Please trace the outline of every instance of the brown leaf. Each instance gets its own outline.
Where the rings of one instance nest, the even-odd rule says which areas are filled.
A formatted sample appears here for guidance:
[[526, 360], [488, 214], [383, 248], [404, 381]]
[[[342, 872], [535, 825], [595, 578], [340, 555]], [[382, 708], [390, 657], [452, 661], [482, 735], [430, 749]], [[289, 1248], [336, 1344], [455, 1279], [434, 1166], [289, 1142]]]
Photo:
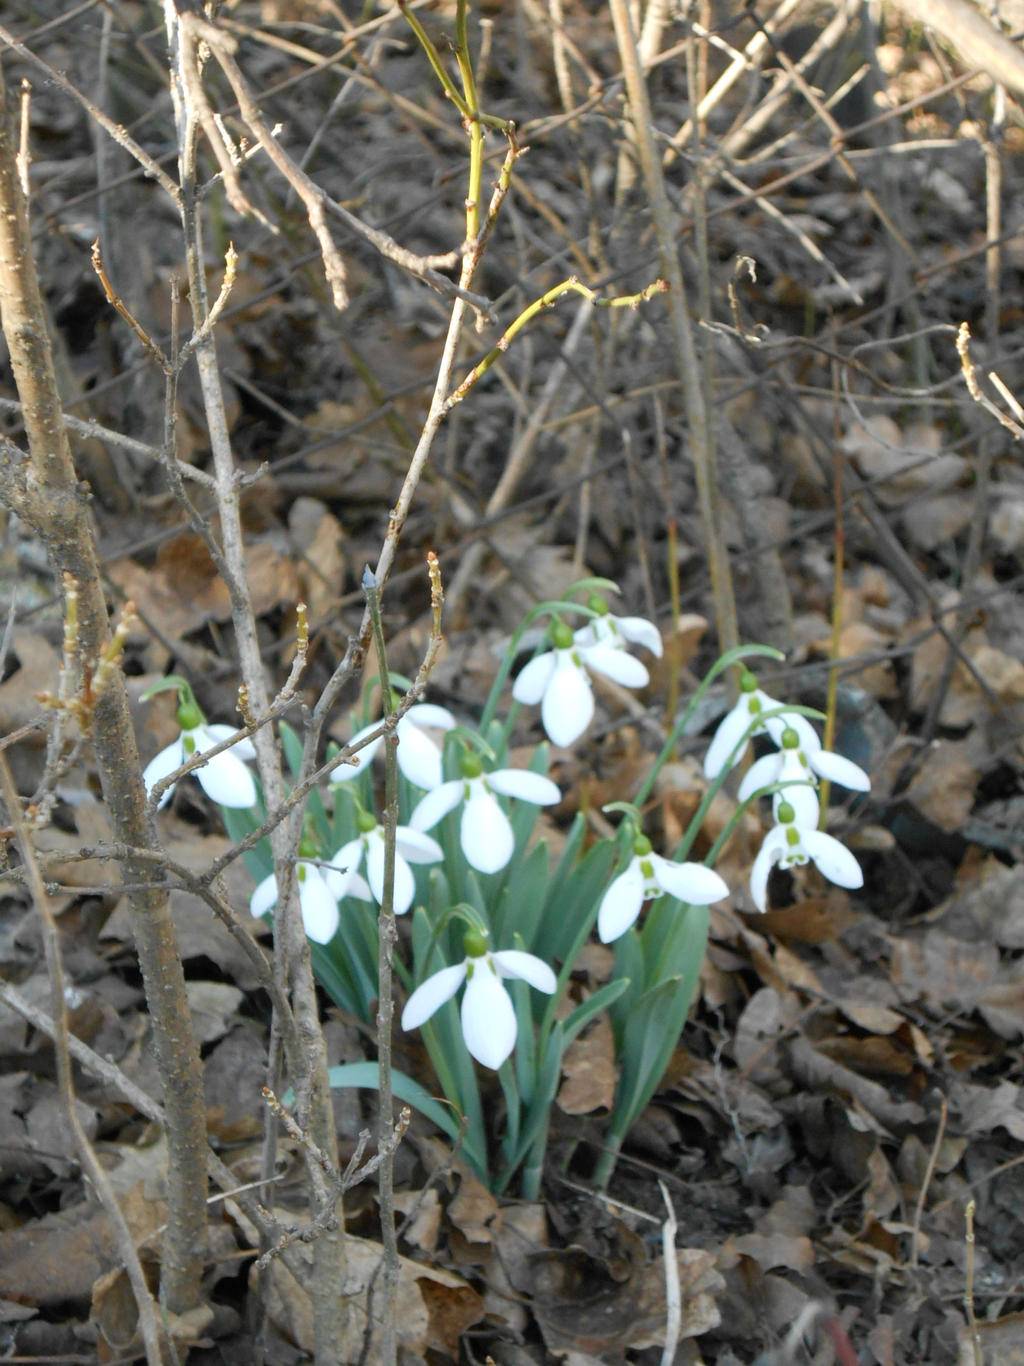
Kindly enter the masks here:
[[[460, 1333], [483, 1315], [483, 1300], [462, 1278], [441, 1268], [428, 1266], [400, 1257], [395, 1316], [399, 1352], [423, 1359], [429, 1349], [449, 1352], [456, 1324]], [[344, 1259], [344, 1291], [350, 1310], [343, 1342], [331, 1344], [336, 1361], [342, 1362], [359, 1361], [368, 1325], [367, 1288], [379, 1265], [382, 1253], [379, 1243], [349, 1236], [337, 1240], [338, 1256]], [[300, 1284], [280, 1260], [274, 1260], [260, 1278], [268, 1315], [280, 1332], [310, 1354], [314, 1345], [312, 1307], [306, 1281]], [[379, 1339], [375, 1333], [365, 1360], [371, 1366], [381, 1362]], [[288, 1210], [279, 1213], [284, 1222], [291, 1222]]]
[[557, 1096], [557, 1104], [566, 1114], [588, 1114], [600, 1109], [612, 1110], [618, 1073], [614, 1057], [614, 1042], [610, 1019], [605, 1015], [600, 1015], [587, 1030], [570, 1045], [562, 1059], [563, 1082]]
[[965, 743], [937, 740], [928, 748], [924, 760], [907, 793], [908, 798], [924, 814], [944, 830], [955, 831], [961, 827], [973, 808], [976, 788], [981, 777]]
[[723, 1252], [731, 1246], [737, 1252], [752, 1259], [765, 1271], [780, 1267], [796, 1271], [808, 1270], [815, 1263], [815, 1252], [810, 1238], [779, 1233], [751, 1233], [729, 1239]]

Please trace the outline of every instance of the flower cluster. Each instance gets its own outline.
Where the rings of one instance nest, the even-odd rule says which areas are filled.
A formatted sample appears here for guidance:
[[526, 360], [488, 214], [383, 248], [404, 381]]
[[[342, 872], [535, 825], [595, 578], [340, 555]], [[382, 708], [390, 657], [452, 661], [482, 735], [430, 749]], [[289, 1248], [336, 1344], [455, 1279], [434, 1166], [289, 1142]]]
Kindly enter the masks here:
[[754, 675], [745, 669], [741, 677], [740, 698], [719, 725], [705, 758], [705, 775], [712, 779], [739, 760], [753, 736], [766, 733], [779, 748], [752, 763], [740, 784], [737, 796], [742, 803], [752, 799], [760, 790], [771, 790], [775, 825], [766, 837], [751, 869], [750, 891], [758, 911], [767, 910], [767, 887], [771, 868], [777, 864], [785, 868], [814, 863], [824, 877], [842, 887], [853, 889], [863, 885], [863, 874], [854, 856], [835, 838], [817, 828], [820, 819], [819, 778], [859, 792], [870, 790], [870, 778], [859, 766], [844, 757], [824, 749], [814, 728], [800, 712], [789, 710], [760, 690]]
[[[424, 962], [437, 952], [443, 965], [411, 991], [401, 1017], [404, 1030], [420, 1028], [464, 986], [460, 1013], [463, 1041], [472, 1058], [495, 1070], [514, 1052], [520, 1020], [504, 982], [515, 978], [550, 996], [558, 991], [559, 979], [550, 965], [524, 947], [492, 949], [490, 935], [524, 945], [514, 918], [505, 923], [505, 907], [526, 902], [535, 926], [542, 903], [531, 879], [517, 880], [530, 855], [528, 808], [550, 807], [562, 801], [559, 786], [543, 773], [506, 765], [508, 726], [470, 735], [444, 707], [422, 703], [409, 707], [396, 722], [398, 765], [416, 794], [396, 832], [392, 902], [395, 915], [406, 915], [418, 901], [417, 866], [437, 869], [418, 888], [466, 887], [469, 900], [452, 909], [466, 921], [462, 961], [451, 962], [451, 936], [435, 927]], [[738, 762], [753, 737], [766, 736], [774, 748], [751, 764], [738, 786], [741, 803], [770, 794], [774, 821], [751, 868], [750, 891], [756, 908], [765, 910], [770, 870], [812, 863], [831, 881], [849, 889], [862, 886], [862, 872], [850, 850], [820, 828], [819, 783], [827, 781], [861, 793], [869, 789], [868, 774], [850, 761], [825, 749], [808, 717], [764, 694], [752, 672], [742, 670], [739, 699], [719, 724], [705, 757], [704, 774], [713, 781]], [[299, 910], [308, 939], [335, 952], [354, 943], [345, 926], [385, 900], [386, 831], [366, 807], [370, 785], [351, 783], [366, 773], [384, 738], [384, 722], [357, 728], [341, 761], [329, 773], [334, 810], [319, 800], [308, 812], [294, 871]], [[656, 627], [644, 618], [612, 615], [604, 598], [593, 593], [585, 609], [570, 603], [549, 604], [548, 648], [529, 661], [515, 680], [511, 693], [518, 703], [540, 706], [542, 727], [552, 742], [565, 747], [583, 735], [595, 712], [592, 675], [635, 689], [649, 683], [648, 668], [629, 649], [636, 645], [660, 658], [663, 643]], [[568, 874], [577, 949], [594, 928], [603, 944], [636, 935], [625, 961], [635, 961], [648, 923], [663, 945], [667, 913], [652, 908], [666, 896], [688, 906], [707, 906], [730, 895], [727, 885], [713, 868], [655, 854], [635, 805], [612, 803], [627, 816], [622, 832], [625, 854], [612, 877], [610, 850], [584, 906], [576, 907]], [[208, 724], [185, 680], [169, 678], [153, 688], [177, 687], [180, 735], [145, 767], [147, 791], [166, 781], [159, 805], [169, 800], [179, 768], [236, 735], [229, 727]], [[193, 770], [206, 792], [227, 811], [258, 808], [259, 789], [246, 764], [256, 753], [244, 735]], [[259, 877], [249, 905], [253, 917], [272, 914], [281, 894], [274, 872]], [[569, 609], [587, 613], [585, 624], [573, 630], [562, 618]], [[375, 962], [362, 973], [372, 995]], [[536, 947], [544, 937], [536, 927], [525, 942]], [[414, 929], [417, 956], [423, 953], [423, 935]], [[546, 914], [561, 914], [560, 903], [549, 903]], [[454, 851], [465, 866], [452, 869]], [[678, 972], [666, 958], [663, 971]]]

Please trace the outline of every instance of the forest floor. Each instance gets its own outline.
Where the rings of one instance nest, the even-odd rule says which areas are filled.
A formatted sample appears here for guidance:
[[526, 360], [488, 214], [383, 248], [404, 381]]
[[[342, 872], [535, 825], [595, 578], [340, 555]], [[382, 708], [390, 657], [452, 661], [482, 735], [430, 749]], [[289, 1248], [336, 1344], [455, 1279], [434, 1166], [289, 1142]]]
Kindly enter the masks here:
[[[849, 893], [809, 875], [772, 880], [772, 910], [760, 916], [743, 889], [761, 817], [750, 812], [719, 866], [738, 896], [712, 910], [710, 946], [690, 1019], [662, 1087], [629, 1138], [606, 1197], [587, 1185], [615, 1089], [610, 1029], [600, 1019], [566, 1062], [541, 1202], [496, 1199], [417, 1116], [396, 1157], [403, 1260], [402, 1360], [508, 1365], [661, 1362], [673, 1272], [683, 1284], [676, 1362], [1003, 1366], [1024, 1361], [1024, 759], [1024, 481], [1020, 461], [1024, 126], [1017, 106], [936, 37], [888, 9], [878, 30], [863, 7], [799, 2], [707, 7], [712, 42], [692, 38], [680, 5], [671, 9], [648, 70], [651, 102], [710, 399], [741, 639], [780, 644], [787, 660], [761, 672], [766, 691], [820, 709], [837, 659], [836, 747], [871, 772], [871, 795], [836, 804], [830, 826], [858, 855], [866, 885]], [[406, 525], [384, 603], [392, 669], [415, 674], [430, 622], [425, 551], [437, 551], [447, 590], [444, 648], [428, 696], [463, 717], [480, 711], [502, 649], [527, 609], [588, 573], [616, 580], [625, 610], [657, 621], [667, 652], [639, 697], [603, 690], [594, 726], [554, 763], [565, 800], [543, 822], [556, 844], [576, 812], [628, 797], [660, 746], [671, 698], [686, 698], [718, 651], [684, 404], [665, 299], [607, 311], [570, 294], [532, 321], [445, 422]], [[163, 376], [109, 304], [88, 256], [96, 238], [118, 294], [153, 335], [167, 336], [181, 257], [179, 226], [163, 192], [64, 89], [66, 79], [173, 170], [173, 131], [162, 20], [153, 6], [20, 2], [4, 20], [28, 51], [0, 51], [11, 102], [23, 76], [31, 80], [31, 214], [67, 413], [98, 428], [74, 432], [80, 474], [89, 483], [112, 604], [133, 599], [141, 622], [125, 654], [133, 699], [166, 672], [186, 673], [211, 720], [233, 721], [237, 682], [228, 593], [149, 451], [162, 440]], [[347, 274], [348, 306], [334, 308], [304, 209], [259, 153], [244, 161], [245, 188], [267, 223], [238, 215], [215, 184], [209, 196], [208, 274], [218, 283], [231, 241], [240, 264], [216, 334], [234, 453], [249, 475], [243, 514], [266, 667], [278, 683], [289, 668], [298, 598], [310, 604], [311, 644], [303, 697], [314, 699], [360, 625], [362, 566], [375, 562], [433, 387], [450, 300], [336, 225]], [[619, 52], [604, 0], [511, 0], [472, 7], [484, 108], [516, 122], [523, 155], [475, 286], [496, 318], [468, 335], [456, 371], [465, 374], [527, 304], [572, 274], [609, 297], [642, 291], [659, 276], [658, 249], [626, 122]], [[397, 8], [339, 0], [261, 0], [220, 9], [269, 123], [329, 194], [417, 254], [454, 252], [463, 237], [467, 138]], [[131, 1332], [103, 1221], [66, 1149], [48, 1037], [0, 1005], [0, 1353], [15, 1361], [112, 1361]], [[38, 836], [56, 892], [74, 1032], [143, 1087], [157, 1086], [129, 916], [106, 867], [74, 857], [107, 833], [87, 750], [62, 779], [51, 823]], [[211, 1135], [243, 1182], [259, 1172], [269, 1008], [245, 958], [196, 898], [178, 890], [173, 900], [204, 1057]], [[41, 547], [9, 517], [0, 572], [12, 613], [0, 686], [0, 734], [31, 724], [60, 671], [61, 613]], [[250, 1231], [228, 1200], [212, 1214], [207, 1318], [189, 1363], [253, 1362]], [[79, 1111], [139, 1231], [158, 1223], [161, 1145], [153, 1130], [94, 1077], [79, 1077]], [[38, 921], [23, 889], [11, 878], [0, 889], [1, 977], [40, 1011], [50, 999]], [[709, 708], [660, 777], [646, 820], [676, 844], [703, 791], [699, 758], [717, 715]], [[215, 806], [189, 781], [157, 819], [170, 858], [199, 870], [229, 846]], [[307, 1360], [308, 1324], [285, 1292], [263, 1306], [273, 1366]], [[186, 370], [177, 403], [177, 458], [203, 470], [210, 456], [196, 376]], [[374, 1057], [372, 1033], [324, 1001], [331, 1061]], [[359, 1187], [347, 1212], [355, 1263], [377, 1261], [375, 1190]], [[172, 701], [135, 706], [143, 761], [175, 736]], [[336, 1112], [345, 1151], [373, 1118], [370, 1093], [340, 1092]], [[7, 748], [21, 791], [33, 792], [43, 751], [40, 732]], [[964, 322], [988, 406], [971, 400], [955, 343]], [[245, 914], [253, 883], [241, 861], [226, 873], [226, 896]], [[774, 27], [730, 86], [716, 88], [734, 53]], [[5, 365], [0, 416], [12, 441], [24, 438]], [[406, 1039], [397, 1062], [431, 1088], [427, 1056]], [[715, 95], [693, 132], [688, 68]], [[420, 11], [440, 45], [455, 9], [445, 0]], [[354, 687], [331, 730], [343, 743], [361, 699]], [[666, 1278], [662, 1231], [671, 1213], [678, 1255]], [[497, 176], [505, 141], [489, 136], [485, 185]], [[229, 89], [209, 77], [234, 137]], [[539, 738], [532, 712], [517, 739]]]

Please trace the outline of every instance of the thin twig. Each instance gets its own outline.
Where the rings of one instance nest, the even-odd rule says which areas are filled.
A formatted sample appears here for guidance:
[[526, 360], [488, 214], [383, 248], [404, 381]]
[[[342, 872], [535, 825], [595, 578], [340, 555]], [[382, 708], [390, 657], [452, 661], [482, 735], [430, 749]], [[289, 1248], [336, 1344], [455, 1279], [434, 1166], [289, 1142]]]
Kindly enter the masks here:
[[659, 1179], [658, 1183], [668, 1214], [662, 1226], [662, 1251], [664, 1268], [666, 1303], [665, 1341], [662, 1357], [662, 1366], [672, 1366], [678, 1345], [681, 1331], [681, 1291], [678, 1258], [676, 1251], [675, 1240], [678, 1226], [672, 1201], [664, 1181]]
[[380, 680], [385, 732], [384, 860], [383, 879], [378, 925], [378, 1000], [377, 1017], [378, 1075], [378, 1153], [380, 1157], [378, 1187], [384, 1275], [384, 1303], [382, 1307], [380, 1357], [383, 1366], [394, 1366], [397, 1348], [396, 1314], [399, 1265], [394, 1213], [393, 1148], [390, 1141], [393, 1127], [392, 1060], [393, 1004], [392, 985], [394, 947], [397, 940], [394, 895], [399, 797], [397, 724], [390, 723], [394, 710], [381, 611], [381, 585], [367, 566], [363, 578], [363, 587], [371, 617]]

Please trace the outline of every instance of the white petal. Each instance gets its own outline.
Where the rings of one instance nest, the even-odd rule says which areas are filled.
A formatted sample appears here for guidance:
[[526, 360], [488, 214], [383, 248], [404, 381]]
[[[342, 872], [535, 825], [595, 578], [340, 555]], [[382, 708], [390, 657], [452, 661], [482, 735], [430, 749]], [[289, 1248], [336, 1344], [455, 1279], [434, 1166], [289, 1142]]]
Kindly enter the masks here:
[[608, 677], [623, 686], [632, 687], [644, 687], [650, 680], [650, 675], [645, 665], [623, 649], [605, 645], [596, 645], [582, 651], [584, 661], [587, 667]]
[[[821, 750], [821, 741], [811, 722], [801, 714], [793, 712], [784, 712], [765, 720], [763, 727], [777, 746], [781, 746], [783, 733], [788, 728], [793, 729], [799, 737], [800, 747], [808, 757]], [[761, 695], [763, 711], [783, 705], [765, 695]]]
[[464, 781], [460, 779], [444, 783], [430, 791], [421, 799], [410, 816], [410, 828], [422, 832], [432, 828], [462, 801], [465, 789]]
[[421, 831], [400, 825], [396, 830], [396, 845], [399, 852], [408, 861], [414, 863], [431, 863], [439, 861], [443, 858], [443, 850], [433, 838]]
[[440, 969], [411, 993], [402, 1014], [401, 1024], [404, 1031], [417, 1028], [433, 1015], [440, 1007], [454, 995], [466, 974], [466, 962]]
[[308, 938], [320, 944], [327, 944], [333, 937], [339, 925], [339, 912], [337, 904], [318, 868], [312, 865], [300, 865], [299, 872], [303, 874], [299, 882], [299, 902], [305, 932]]
[[586, 649], [602, 643], [610, 644], [617, 648], [622, 644], [606, 615], [588, 621], [585, 625], [573, 631], [573, 639], [576, 645]]
[[642, 907], [644, 898], [644, 876], [638, 859], [634, 859], [625, 871], [613, 880], [606, 891], [600, 904], [597, 924], [599, 937], [603, 943], [612, 942], [623, 934], [636, 921]]
[[821, 777], [853, 791], [861, 791], [865, 792], [870, 790], [870, 779], [867, 773], [853, 762], [838, 754], [825, 750], [821, 750], [813, 755], [808, 755], [808, 761], [812, 769]]
[[518, 950], [505, 950], [492, 953], [491, 957], [497, 967], [500, 976], [518, 978], [526, 981], [536, 989], [552, 995], [557, 987], [557, 978], [550, 966], [534, 955]]
[[729, 896], [728, 884], [714, 870], [692, 862], [679, 864], [652, 853], [648, 858], [652, 864], [657, 882], [663, 889], [683, 902], [694, 905], [706, 905]]
[[470, 1054], [484, 1065], [496, 1070], [510, 1055], [515, 1044], [517, 1024], [513, 1003], [501, 983], [493, 967], [484, 959], [473, 959], [473, 971], [467, 982], [462, 1002], [461, 1015], [463, 1035]]
[[276, 905], [278, 898], [278, 890], [275, 875], [271, 874], [257, 886], [250, 899], [250, 910], [253, 917], [260, 918]]
[[560, 789], [551, 779], [528, 770], [516, 769], [507, 769], [493, 772], [484, 776], [486, 783], [493, 791], [537, 805], [557, 804], [561, 799]]
[[481, 784], [472, 786], [471, 794], [463, 809], [460, 832], [460, 842], [464, 855], [472, 867], [483, 873], [494, 873], [505, 867], [514, 853], [514, 835], [510, 822], [493, 795]]
[[397, 758], [400, 770], [410, 782], [427, 791], [437, 788], [443, 781], [442, 756], [438, 746], [406, 715], [397, 724], [398, 740]]
[[569, 651], [558, 651], [558, 658], [542, 701], [542, 723], [547, 734], [555, 745], [566, 746], [571, 744], [585, 731], [593, 716], [594, 702], [590, 684], [585, 672], [574, 662]]
[[742, 803], [752, 796], [759, 790], [770, 786], [778, 780], [782, 769], [783, 757], [778, 751], [764, 756], [753, 763], [744, 776], [737, 791], [737, 799]]
[[773, 813], [777, 820], [782, 803], [789, 803], [794, 814], [793, 822], [799, 830], [812, 829], [817, 825], [820, 813], [820, 802], [815, 788], [808, 783], [794, 784], [781, 790], [773, 796]]
[[825, 877], [841, 887], [853, 889], [863, 887], [863, 873], [853, 854], [839, 841], [825, 832], [801, 829], [800, 834], [803, 845], [807, 853]]
[[[342, 763], [329, 774], [329, 782], [337, 784], [352, 780], [369, 765], [383, 741], [382, 735], [368, 744], [348, 760]], [[349, 743], [350, 745], [358, 743], [365, 737], [379, 729], [381, 722], [377, 721], [357, 731]]]
[[[151, 792], [157, 783], [179, 768], [185, 760], [183, 741], [183, 736], [179, 735], [177, 739], [158, 753], [146, 766], [143, 772], [143, 780], [147, 794]], [[164, 793], [158, 805], [158, 809], [163, 807], [169, 800], [173, 792], [173, 784]]]
[[549, 651], [536, 656], [526, 664], [515, 680], [513, 687], [513, 697], [518, 701], [531, 706], [540, 702], [544, 696], [555, 670], [557, 662], [555, 652]]
[[752, 718], [747, 705], [747, 696], [745, 694], [720, 722], [704, 759], [704, 774], [709, 780], [717, 777], [729, 761], [732, 754], [750, 725]]
[[453, 715], [445, 708], [436, 704], [424, 703], [417, 703], [410, 708], [403, 718], [403, 722], [407, 721], [415, 726], [444, 731], [448, 731], [454, 728], [457, 723]]
[[213, 757], [205, 766], [196, 770], [195, 774], [204, 790], [215, 802], [225, 807], [246, 808], [254, 806], [257, 800], [256, 786], [251, 773], [241, 759], [237, 758], [231, 749]]
[[374, 903], [374, 897], [369, 885], [363, 876], [356, 872], [350, 872], [347, 877], [343, 891], [335, 894], [338, 900], [345, 896], [352, 897], [368, 903]]
[[332, 895], [339, 899], [344, 895], [353, 894], [350, 889], [351, 881], [358, 876], [358, 869], [363, 859], [364, 851], [362, 840], [357, 838], [345, 844], [330, 859], [331, 867], [323, 870], [322, 874]]
[[[249, 761], [256, 759], [256, 751], [251, 739], [242, 736], [234, 745], [231, 752], [240, 759]], [[236, 733], [236, 728], [225, 724], [216, 723], [206, 725], [205, 729], [209, 735], [213, 737], [214, 743], [220, 743]]]
[[764, 912], [767, 908], [767, 885], [771, 869], [787, 846], [786, 833], [784, 827], [776, 825], [766, 836], [752, 866], [750, 878], [750, 888], [753, 900], [758, 910]]
[[616, 617], [614, 622], [618, 629], [627, 640], [645, 647], [660, 658], [663, 652], [663, 644], [661, 635], [656, 626], [648, 620], [641, 617]]
[[[385, 844], [380, 832], [370, 832], [367, 838], [367, 878], [375, 899], [379, 903], [383, 902], [384, 881]], [[396, 850], [393, 895], [393, 908], [396, 916], [407, 912], [415, 896], [415, 884], [411, 869], [405, 859]]]

